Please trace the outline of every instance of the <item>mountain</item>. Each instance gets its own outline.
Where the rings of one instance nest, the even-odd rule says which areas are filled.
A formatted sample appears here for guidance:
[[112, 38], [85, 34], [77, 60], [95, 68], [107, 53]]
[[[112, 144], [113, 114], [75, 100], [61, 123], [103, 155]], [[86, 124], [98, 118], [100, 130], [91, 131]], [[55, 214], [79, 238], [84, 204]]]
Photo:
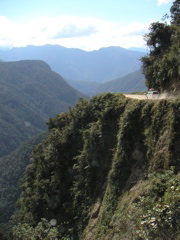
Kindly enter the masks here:
[[82, 81], [104, 82], [126, 75], [131, 72], [138, 70], [140, 68], [141, 62], [138, 60], [145, 54], [141, 52], [133, 51], [129, 50], [119, 47], [114, 47], [102, 48], [98, 50], [89, 52], [78, 49], [68, 48], [56, 45], [46, 45], [44, 46], [29, 46], [21, 48], [15, 48], [8, 50], [0, 51], [0, 59], [7, 61], [13, 61], [31, 59], [35, 59], [42, 60], [48, 63], [51, 67], [53, 71], [55, 71], [63, 76], [64, 79], [68, 79]]
[[43, 140], [47, 134], [48, 133], [41, 133], [30, 139], [26, 142], [22, 143], [16, 150], [7, 155], [3, 157], [0, 157], [0, 223], [4, 223], [8, 222], [8, 221], [12, 215], [15, 209], [15, 204], [17, 200], [20, 196], [21, 191], [19, 187], [19, 184], [20, 180], [24, 175], [26, 168], [31, 162], [31, 153], [33, 152], [33, 148]]
[[133, 92], [139, 92], [146, 91], [147, 89], [147, 87], [145, 85], [145, 78], [143, 74], [142, 75], [141, 70], [139, 70], [122, 77], [118, 78], [114, 80], [113, 80], [103, 83], [100, 85], [98, 87], [95, 91], [95, 94], [106, 92], [120, 92], [124, 93]]
[[82, 100], [68, 112], [59, 114], [55, 118], [51, 118], [49, 122], [49, 133], [33, 152], [31, 164], [27, 167], [25, 176], [22, 182], [22, 193], [17, 205], [17, 210], [10, 223], [16, 225], [13, 229], [13, 239], [30, 239], [33, 233], [34, 238], [49, 239], [48, 236], [54, 239], [67, 239], [88, 240], [113, 239], [126, 240], [152, 239], [179, 240], [179, 221], [180, 209], [178, 208], [180, 199], [179, 190], [180, 176], [179, 172], [180, 168], [179, 162], [180, 116], [179, 112], [180, 104], [180, 99], [164, 99], [155, 101], [130, 99], [118, 93], [107, 93], [93, 97], [89, 100]]
[[67, 82], [74, 88], [85, 94], [89, 96], [91, 96], [95, 94], [95, 90], [99, 87], [100, 83], [96, 82], [88, 81], [68, 80], [66, 79]]
[[55, 117], [60, 112], [67, 111], [69, 107], [74, 105], [78, 100], [80, 98], [85, 96], [73, 88], [67, 83], [63, 79], [60, 75], [52, 71], [50, 67], [44, 62], [40, 60], [25, 60], [27, 61], [7, 62], [0, 62], [0, 140], [0, 156], [7, 154], [14, 150], [24, 141], [38, 133], [44, 131], [46, 128], [46, 123], [50, 117]]

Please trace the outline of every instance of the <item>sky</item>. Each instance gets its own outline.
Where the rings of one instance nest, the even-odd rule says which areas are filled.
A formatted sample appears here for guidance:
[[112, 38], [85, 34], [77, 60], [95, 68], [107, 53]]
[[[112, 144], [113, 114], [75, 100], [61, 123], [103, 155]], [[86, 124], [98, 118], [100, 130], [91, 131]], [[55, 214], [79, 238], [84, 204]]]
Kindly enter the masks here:
[[170, 14], [170, 10], [173, 0], [0, 0], [0, 48], [24, 47], [28, 45], [34, 45], [36, 46], [50, 44], [63, 46], [69, 48], [78, 48], [87, 51], [97, 50], [102, 47], [117, 46], [128, 48], [132, 47], [145, 48], [145, 42], [143, 36], [149, 32], [148, 28], [152, 22], [162, 21], [162, 17], [166, 14]]

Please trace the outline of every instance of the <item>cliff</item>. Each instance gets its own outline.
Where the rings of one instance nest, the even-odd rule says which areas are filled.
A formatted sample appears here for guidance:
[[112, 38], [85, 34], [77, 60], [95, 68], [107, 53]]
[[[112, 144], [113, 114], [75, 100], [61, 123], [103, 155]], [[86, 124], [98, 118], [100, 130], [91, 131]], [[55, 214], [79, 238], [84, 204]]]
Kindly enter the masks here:
[[49, 121], [49, 134], [43, 142], [39, 144], [33, 154], [32, 163], [28, 166], [22, 185], [22, 194], [19, 200], [17, 212], [13, 216], [15, 223], [22, 223], [14, 228], [14, 239], [18, 239], [18, 231], [24, 232], [23, 227], [27, 222], [32, 229], [39, 228], [38, 224], [43, 218], [50, 222], [54, 221], [54, 227], [57, 231], [55, 235], [62, 239], [149, 239], [178, 239], [179, 224], [178, 220], [179, 210], [178, 206], [179, 198], [179, 182], [180, 130], [179, 126], [180, 120], [180, 99], [162, 100], [153, 101], [129, 99], [120, 94], [113, 94], [107, 93], [92, 98], [88, 101], [84, 100], [79, 101], [76, 106], [67, 113], [62, 113]]

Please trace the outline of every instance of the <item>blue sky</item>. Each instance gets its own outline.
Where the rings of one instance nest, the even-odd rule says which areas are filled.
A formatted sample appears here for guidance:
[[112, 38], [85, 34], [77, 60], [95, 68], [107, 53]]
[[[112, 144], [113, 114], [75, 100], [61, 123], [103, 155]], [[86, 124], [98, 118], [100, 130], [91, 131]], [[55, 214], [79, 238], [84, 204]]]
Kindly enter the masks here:
[[35, 45], [56, 44], [67, 47], [71, 47], [83, 49], [89, 51], [98, 49], [102, 47], [115, 46], [119, 46], [127, 48], [132, 47], [144, 47], [143, 35], [148, 32], [148, 28], [151, 22], [158, 21], [167, 13], [169, 14], [169, 10], [172, 5], [173, 0], [107, 0], [2, 0], [0, 3], [0, 47], [18, 47], [30, 45]]

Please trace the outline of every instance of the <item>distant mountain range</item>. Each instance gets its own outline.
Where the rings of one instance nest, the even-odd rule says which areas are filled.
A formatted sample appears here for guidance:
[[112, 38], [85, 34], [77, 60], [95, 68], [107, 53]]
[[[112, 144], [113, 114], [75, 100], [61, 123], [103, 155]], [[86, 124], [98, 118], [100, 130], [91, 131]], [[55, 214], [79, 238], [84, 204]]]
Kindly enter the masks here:
[[66, 79], [66, 80], [72, 87], [85, 94], [89, 96], [93, 96], [95, 94], [96, 90], [101, 84], [101, 83], [89, 81], [84, 81], [72, 80]]
[[95, 94], [98, 94], [104, 92], [123, 92], [121, 93], [139, 92], [146, 91], [147, 89], [147, 87], [145, 85], [145, 78], [140, 69], [139, 70], [129, 74], [123, 77], [118, 78], [114, 80], [112, 80], [102, 84], [96, 89]]
[[4, 61], [8, 61], [29, 60], [42, 60], [46, 62], [51, 66], [52, 70], [60, 74], [65, 79], [80, 81], [86, 81], [102, 83], [114, 79], [124, 76], [139, 69], [141, 64], [140, 59], [145, 54], [144, 52], [125, 49], [120, 47], [112, 47], [102, 48], [98, 50], [89, 52], [78, 49], [68, 48], [56, 45], [47, 45], [43, 46], [30, 46], [18, 48], [14, 48], [9, 50], [0, 50], [0, 59]]
[[50, 67], [44, 62], [40, 60], [25, 60], [27, 61], [7, 62], [0, 62], [0, 140], [0, 157], [9, 153], [17, 148], [20, 144], [36, 134], [45, 130], [46, 128], [46, 123], [50, 117], [54, 117], [61, 112], [67, 111], [69, 107], [74, 105], [78, 100], [80, 98], [87, 97], [83, 94], [82, 94], [73, 88], [58, 74], [52, 71]]

